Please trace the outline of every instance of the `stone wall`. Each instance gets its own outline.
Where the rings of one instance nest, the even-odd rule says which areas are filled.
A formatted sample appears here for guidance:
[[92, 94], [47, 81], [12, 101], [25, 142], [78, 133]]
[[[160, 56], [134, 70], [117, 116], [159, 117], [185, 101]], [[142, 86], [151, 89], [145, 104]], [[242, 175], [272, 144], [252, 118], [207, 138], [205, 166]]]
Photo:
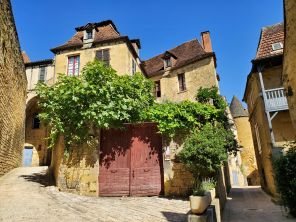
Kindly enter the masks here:
[[252, 185], [259, 185], [260, 183], [259, 175], [256, 160], [254, 147], [251, 129], [248, 117], [237, 117], [234, 120], [237, 129], [239, 145], [241, 146], [241, 153], [240, 151], [242, 161], [243, 171], [244, 175], [248, 178], [248, 182]]
[[[218, 87], [218, 83], [214, 59], [210, 57], [185, 66], [171, 71], [171, 70], [166, 71], [163, 75], [158, 76], [151, 78], [152, 81], [156, 81], [160, 80], [161, 93], [161, 97], [156, 99], [159, 102], [170, 100], [170, 101], [179, 102], [185, 100], [195, 101], [195, 96], [197, 91], [200, 87], [207, 88], [214, 86]], [[179, 92], [178, 78], [178, 74], [182, 74], [183, 72], [185, 76], [186, 87], [186, 91]]]
[[295, 0], [285, 0], [285, 33], [284, 56], [284, 69], [283, 73], [284, 85], [287, 95], [288, 103], [291, 117], [294, 128], [296, 131], [296, 75], [295, 77], [296, 69], [296, 37], [295, 39], [296, 33], [296, 4]]
[[25, 73], [25, 69], [21, 53], [17, 34], [10, 2], [9, 0], [2, 0], [0, 3], [0, 99], [0, 175], [4, 174], [12, 169], [21, 165], [24, 140], [24, 123], [25, 111], [26, 89], [27, 85]]
[[50, 169], [55, 179], [56, 184], [60, 190], [75, 193], [82, 195], [91, 196], [98, 196], [98, 187], [99, 165], [99, 141], [95, 140], [89, 143], [85, 144], [80, 147], [73, 147], [69, 153], [64, 154], [64, 144], [63, 139], [61, 136], [52, 152], [52, 161]]
[[[96, 54], [96, 50], [109, 49], [110, 51], [110, 63], [111, 67], [117, 71], [118, 75], [128, 74], [128, 75], [132, 74], [132, 60], [137, 61], [133, 57], [126, 43], [122, 41], [117, 41], [119, 42], [101, 44], [95, 47], [79, 50], [72, 50], [64, 51], [59, 54], [55, 54], [55, 78], [57, 78], [59, 73], [67, 73], [68, 57], [74, 55], [80, 55], [80, 72], [87, 63], [94, 61]], [[141, 72], [139, 67], [137, 64], [136, 69], [137, 72]]]

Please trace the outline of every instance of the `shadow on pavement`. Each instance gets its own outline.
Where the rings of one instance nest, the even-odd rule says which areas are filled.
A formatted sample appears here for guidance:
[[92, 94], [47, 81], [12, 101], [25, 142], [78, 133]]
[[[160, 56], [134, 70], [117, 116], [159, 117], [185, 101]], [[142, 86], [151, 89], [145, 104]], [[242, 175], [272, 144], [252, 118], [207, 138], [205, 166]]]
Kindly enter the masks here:
[[190, 211], [189, 210], [187, 214], [182, 213], [178, 213], [172, 212], [162, 211], [161, 213], [166, 217], [167, 221], [174, 222], [186, 222], [187, 220], [187, 215], [188, 215]]
[[52, 177], [48, 172], [44, 171], [45, 172], [31, 174], [29, 175], [20, 175], [19, 177], [23, 178], [28, 181], [38, 183], [44, 187], [50, 186], [54, 185], [54, 181]]

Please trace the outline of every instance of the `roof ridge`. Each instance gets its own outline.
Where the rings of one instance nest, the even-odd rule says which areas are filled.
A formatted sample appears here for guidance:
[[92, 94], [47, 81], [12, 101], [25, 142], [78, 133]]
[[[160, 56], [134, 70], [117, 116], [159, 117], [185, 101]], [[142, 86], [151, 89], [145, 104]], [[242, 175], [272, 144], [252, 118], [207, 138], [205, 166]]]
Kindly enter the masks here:
[[276, 27], [277, 26], [279, 26], [284, 24], [284, 22], [279, 22], [272, 25], [264, 26], [261, 28], [262, 31], [265, 30]]
[[195, 39], [200, 45], [200, 43], [197, 38], [192, 38], [194, 39], [189, 40], [178, 45], [174, 47], [164, 51], [164, 52], [163, 52], [159, 54], [157, 54], [157, 55], [143, 61], [144, 62], [146, 62], [147, 61], [158, 57], [161, 56], [166, 52], [169, 52], [173, 54], [173, 52], [170, 52], [173, 50], [186, 44], [190, 42], [193, 42]]

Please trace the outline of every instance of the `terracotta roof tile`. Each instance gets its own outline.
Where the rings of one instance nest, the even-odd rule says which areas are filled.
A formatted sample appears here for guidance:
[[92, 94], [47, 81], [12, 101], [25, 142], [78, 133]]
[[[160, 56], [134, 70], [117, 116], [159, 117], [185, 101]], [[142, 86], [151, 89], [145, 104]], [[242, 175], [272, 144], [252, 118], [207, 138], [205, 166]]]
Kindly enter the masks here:
[[[95, 33], [94, 39], [94, 43], [96, 43], [108, 40], [115, 39], [121, 37], [112, 21], [107, 20], [109, 21], [105, 21], [98, 23], [89, 23], [84, 27], [86, 27], [90, 24], [95, 27], [96, 27], [97, 31]], [[84, 26], [76, 28], [77, 32], [64, 44], [54, 48], [50, 50], [54, 52], [55, 52], [73, 47], [82, 47], [83, 45], [83, 37], [84, 33], [83, 28]]]
[[280, 43], [284, 44], [284, 27], [283, 23], [279, 23], [272, 26], [264, 27], [263, 27], [261, 31], [261, 35], [257, 51], [255, 60], [261, 59], [283, 54], [283, 50], [279, 50], [275, 51], [272, 48], [272, 44], [282, 42]]
[[184, 43], [159, 55], [156, 56], [143, 62], [143, 66], [149, 78], [153, 76], [158, 75], [161, 70], [164, 70], [164, 65], [163, 58], [164, 54], [168, 52], [176, 56], [176, 62], [172, 68], [175, 68], [180, 67], [195, 59], [202, 58], [207, 55], [209, 56], [215, 54], [213, 53], [208, 53], [206, 52], [196, 38], [192, 40]]
[[22, 51], [22, 57], [25, 64], [28, 63], [30, 63], [30, 59], [28, 55], [27, 55], [25, 51]]

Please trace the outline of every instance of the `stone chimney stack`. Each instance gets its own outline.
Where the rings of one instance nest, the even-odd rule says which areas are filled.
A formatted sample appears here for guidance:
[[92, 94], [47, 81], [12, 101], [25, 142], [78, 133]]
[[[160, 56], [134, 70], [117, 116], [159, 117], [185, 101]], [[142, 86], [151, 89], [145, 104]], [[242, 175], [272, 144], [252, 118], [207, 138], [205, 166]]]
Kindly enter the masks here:
[[201, 35], [202, 45], [205, 51], [208, 52], [213, 52], [212, 47], [210, 35], [210, 32], [208, 31], [204, 31], [206, 32], [202, 32]]

